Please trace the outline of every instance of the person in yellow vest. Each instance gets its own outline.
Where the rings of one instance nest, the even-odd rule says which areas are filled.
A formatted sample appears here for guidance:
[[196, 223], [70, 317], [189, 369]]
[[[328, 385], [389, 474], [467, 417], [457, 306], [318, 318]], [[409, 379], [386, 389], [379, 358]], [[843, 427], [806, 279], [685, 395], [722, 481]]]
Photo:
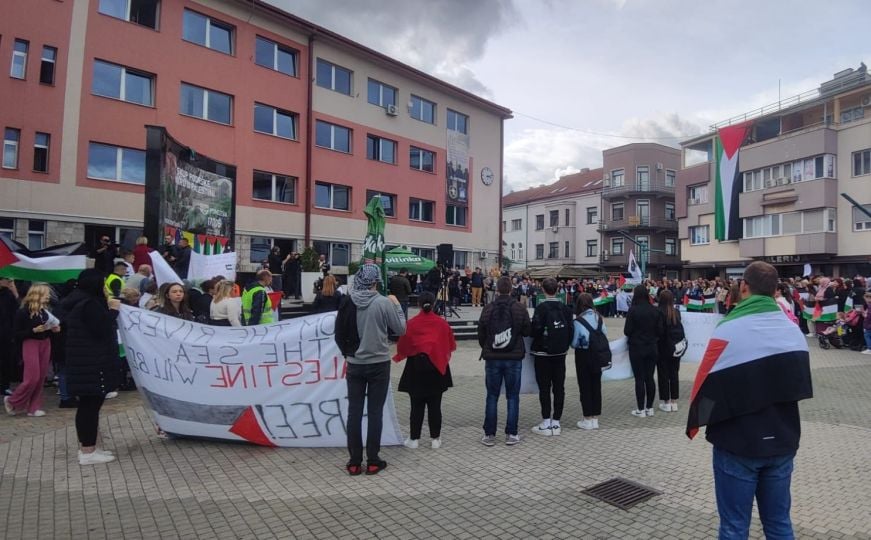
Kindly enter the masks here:
[[104, 285], [106, 296], [114, 298], [120, 298], [120, 294], [123, 287], [127, 269], [126, 263], [123, 261], [119, 261], [114, 264], [113, 272], [106, 277]]
[[247, 286], [242, 295], [242, 308], [243, 324], [248, 325], [269, 324], [273, 322], [273, 308], [268, 295], [269, 289], [272, 282], [272, 273], [268, 270], [262, 270], [256, 273], [256, 280]]

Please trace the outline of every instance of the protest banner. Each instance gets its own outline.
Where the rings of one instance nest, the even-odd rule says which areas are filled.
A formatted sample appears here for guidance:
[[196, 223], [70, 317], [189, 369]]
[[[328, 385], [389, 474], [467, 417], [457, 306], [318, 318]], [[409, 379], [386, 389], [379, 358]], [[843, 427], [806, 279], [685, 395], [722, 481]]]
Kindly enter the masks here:
[[[266, 446], [291, 447], [345, 447], [348, 408], [345, 361], [334, 341], [335, 313], [320, 314], [264, 325], [245, 327], [213, 327], [179, 319], [123, 305], [117, 322], [133, 377], [156, 424], [165, 432], [176, 435], [243, 441]], [[399, 445], [403, 439], [397, 419], [392, 394], [388, 391], [383, 420], [382, 445]]]
[[231, 281], [235, 281], [236, 277], [237, 259], [237, 253], [233, 252], [229, 252], [211, 255], [206, 255], [192, 251], [190, 255], [190, 263], [188, 273], [188, 279], [200, 281], [210, 279], [216, 276], [222, 276]]

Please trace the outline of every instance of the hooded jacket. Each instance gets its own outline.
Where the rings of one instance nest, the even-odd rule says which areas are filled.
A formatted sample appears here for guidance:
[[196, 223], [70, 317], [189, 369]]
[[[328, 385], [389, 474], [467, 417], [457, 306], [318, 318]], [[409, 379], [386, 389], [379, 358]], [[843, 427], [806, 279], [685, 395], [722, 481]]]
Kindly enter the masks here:
[[354, 357], [347, 357], [346, 361], [353, 364], [371, 364], [390, 361], [390, 345], [388, 339], [388, 330], [398, 336], [404, 335], [406, 330], [406, 320], [400, 305], [394, 304], [387, 297], [381, 296], [376, 290], [366, 290], [360, 291], [354, 290], [349, 294], [357, 310], [357, 326], [360, 339], [360, 345]]

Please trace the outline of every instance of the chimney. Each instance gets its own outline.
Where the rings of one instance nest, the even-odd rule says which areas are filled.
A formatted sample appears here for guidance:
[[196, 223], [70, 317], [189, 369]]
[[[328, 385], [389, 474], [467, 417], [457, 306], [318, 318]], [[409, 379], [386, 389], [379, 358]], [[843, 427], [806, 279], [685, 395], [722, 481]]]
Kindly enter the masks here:
[[580, 169], [580, 173], [586, 173], [590, 172], [590, 169], [587, 167]]

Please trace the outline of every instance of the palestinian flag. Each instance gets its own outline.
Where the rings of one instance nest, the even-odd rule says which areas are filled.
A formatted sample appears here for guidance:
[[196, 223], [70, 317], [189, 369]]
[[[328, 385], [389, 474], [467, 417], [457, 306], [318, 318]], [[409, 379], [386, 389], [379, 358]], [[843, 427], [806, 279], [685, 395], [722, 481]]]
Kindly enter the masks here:
[[703, 309], [716, 309], [716, 297], [714, 293], [709, 295], [704, 295], [703, 300]]
[[740, 124], [725, 127], [720, 129], [715, 140], [716, 174], [715, 189], [715, 238], [720, 241], [727, 240], [736, 240], [740, 238], [741, 232], [738, 203], [738, 197], [744, 185], [740, 180], [739, 163], [739, 150], [745, 141], [752, 125], [751, 120]]
[[698, 370], [692, 391], [686, 433], [691, 440], [697, 433], [700, 426], [714, 424], [761, 410], [773, 404], [807, 399], [813, 396], [807, 341], [796, 324], [791, 322], [771, 297], [755, 295], [741, 301], [715, 328]]
[[827, 300], [807, 302], [802, 313], [803, 318], [816, 322], [830, 323], [836, 321], [837, 317], [838, 299], [834, 297]]
[[685, 305], [687, 310], [694, 311], [702, 311], [705, 307], [703, 298], [684, 297], [686, 298]]
[[81, 271], [86, 268], [86, 257], [81, 243], [65, 244], [41, 250], [30, 251], [21, 244], [17, 242], [0, 239], [0, 276], [24, 281], [52, 283], [63, 283], [71, 279], [77, 279]]
[[593, 300], [594, 306], [601, 306], [615, 301], [615, 297], [604, 291], [600, 295]]

